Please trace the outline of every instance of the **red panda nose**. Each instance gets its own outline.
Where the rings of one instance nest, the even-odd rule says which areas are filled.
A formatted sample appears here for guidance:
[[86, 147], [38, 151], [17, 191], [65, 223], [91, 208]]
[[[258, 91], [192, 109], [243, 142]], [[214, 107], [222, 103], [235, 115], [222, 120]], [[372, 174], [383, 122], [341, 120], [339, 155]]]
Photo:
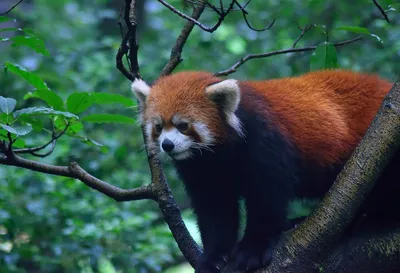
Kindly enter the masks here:
[[171, 152], [174, 148], [174, 144], [171, 140], [167, 139], [164, 139], [161, 146], [162, 146], [163, 150], [166, 152]]

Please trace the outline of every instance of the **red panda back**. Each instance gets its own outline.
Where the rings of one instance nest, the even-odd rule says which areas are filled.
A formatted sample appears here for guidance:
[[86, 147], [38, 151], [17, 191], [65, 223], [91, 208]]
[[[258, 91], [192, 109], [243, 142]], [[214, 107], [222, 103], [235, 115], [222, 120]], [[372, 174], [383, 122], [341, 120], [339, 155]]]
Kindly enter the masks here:
[[334, 70], [327, 70], [308, 73], [303, 76], [253, 82], [249, 81], [244, 83], [263, 96], [268, 103], [271, 110], [276, 117], [279, 128], [287, 137], [291, 138], [306, 158], [313, 160], [322, 165], [341, 163], [350, 155], [363, 136], [380, 106], [385, 95], [391, 89], [391, 84], [375, 76], [346, 71]]

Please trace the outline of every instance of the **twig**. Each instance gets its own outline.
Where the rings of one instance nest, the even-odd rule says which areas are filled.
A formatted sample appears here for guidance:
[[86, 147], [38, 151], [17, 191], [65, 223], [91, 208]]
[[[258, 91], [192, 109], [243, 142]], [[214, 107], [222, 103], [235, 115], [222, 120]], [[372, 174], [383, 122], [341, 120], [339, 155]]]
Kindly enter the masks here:
[[244, 5], [246, 6], [241, 6], [239, 2], [238, 1], [234, 1], [239, 8], [242, 12], [243, 17], [245, 21], [245, 22], [250, 29], [254, 31], [261, 32], [267, 30], [269, 30], [274, 24], [276, 20], [277, 19], [273, 19], [273, 21], [266, 27], [261, 29], [257, 29], [251, 26], [250, 22], [248, 21], [247, 16], [248, 12], [245, 9], [245, 7], [251, 2], [249, 1]]
[[[56, 143], [56, 142], [59, 138], [65, 134], [69, 127], [69, 124], [67, 123], [65, 128], [58, 135], [53, 131], [52, 135], [52, 139], [46, 143], [40, 146], [32, 147], [30, 148], [14, 149], [13, 152], [18, 154], [28, 153], [38, 157], [45, 157], [51, 154], [54, 150]], [[38, 154], [35, 152], [37, 152], [44, 149], [51, 144], [52, 146], [49, 153], [48, 152], [44, 154]]]
[[[189, 3], [193, 5], [193, 6], [197, 6], [205, 4], [206, 5], [205, 8], [215, 11], [216, 7], [206, 0], [185, 0], [185, 3]], [[221, 0], [219, 0], [221, 9], [217, 11], [220, 12], [225, 12], [225, 10], [223, 6], [223, 1]], [[230, 12], [242, 12], [242, 10], [238, 8], [232, 8]], [[248, 0], [244, 6], [245, 7], [252, 1], [250, 0]]]
[[[225, 76], [233, 73], [237, 71], [238, 68], [248, 61], [252, 59], [259, 58], [264, 58], [277, 55], [298, 52], [302, 52], [315, 50], [318, 46], [307, 46], [309, 47], [297, 48], [292, 48], [274, 51], [265, 53], [257, 54], [250, 54], [243, 57], [236, 63], [230, 68], [226, 70], [218, 72], [213, 75], [217, 76]], [[347, 41], [340, 42], [333, 44], [335, 47], [355, 42], [362, 39], [362, 37], [357, 37], [350, 40], [345, 40]]]
[[387, 15], [383, 8], [381, 6], [378, 2], [377, 0], [373, 0], [373, 1], [375, 5], [379, 10], [380, 12], [388, 23], [391, 23], [390, 20]]
[[169, 4], [163, 0], [158, 0], [158, 2], [159, 2], [166, 7], [176, 14], [185, 19], [200, 27], [203, 30], [211, 33], [215, 31], [221, 24], [222, 22], [228, 14], [232, 9], [235, 3], [235, 0], [232, 1], [226, 11], [221, 11], [220, 15], [216, 24], [212, 27], [208, 27], [204, 25], [195, 19], [185, 14], [178, 10], [173, 6]]
[[298, 26], [301, 31], [302, 31], [298, 38], [295, 41], [292, 46], [292, 48], [295, 48], [297, 44], [303, 37], [306, 32], [310, 30], [313, 26], [314, 25], [304, 25], [306, 26], [302, 29]]
[[23, 2], [25, 0], [21, 0], [18, 2], [13, 6], [5, 12], [0, 14], [0, 16], [6, 15], [7, 14], [17, 7], [17, 6]]
[[[183, 60], [181, 56], [182, 51], [185, 44], [195, 24], [193, 22], [189, 21], [185, 24], [185, 25], [177, 39], [175, 44], [171, 51], [171, 54], [167, 64], [166, 64], [161, 73], [160, 76], [163, 76], [171, 74], [172, 72]], [[192, 19], [193, 18], [197, 20], [199, 19], [203, 11], [204, 11], [205, 6], [204, 4], [198, 6], [194, 8], [192, 15]]]
[[151, 185], [142, 186], [135, 189], [122, 189], [107, 183], [89, 174], [75, 162], [71, 162], [68, 166], [58, 166], [41, 163], [25, 159], [14, 154], [9, 156], [5, 155], [0, 157], [0, 164], [19, 167], [43, 173], [78, 179], [90, 187], [119, 202], [147, 199], [156, 200], [156, 197], [152, 189]]

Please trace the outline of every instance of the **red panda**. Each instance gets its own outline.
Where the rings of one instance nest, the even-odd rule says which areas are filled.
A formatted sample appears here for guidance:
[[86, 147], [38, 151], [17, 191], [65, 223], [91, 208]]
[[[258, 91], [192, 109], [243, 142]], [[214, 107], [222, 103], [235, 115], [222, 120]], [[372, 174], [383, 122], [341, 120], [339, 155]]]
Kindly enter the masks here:
[[[302, 76], [260, 81], [241, 81], [218, 78], [207, 72], [182, 72], [160, 78], [151, 87], [141, 80], [134, 81], [131, 87], [140, 104], [140, 119], [146, 130], [149, 153], [166, 153], [171, 157], [191, 200], [201, 234], [204, 252], [196, 268], [196, 273], [216, 272], [225, 265], [228, 256], [228, 264], [239, 269], [253, 270], [267, 265], [271, 258], [273, 248], [282, 232], [290, 228], [287, 219], [288, 202], [295, 197], [322, 197], [327, 191], [346, 161], [362, 138], [380, 106], [384, 97], [391, 88], [391, 83], [377, 76], [338, 70], [327, 70], [308, 73]], [[238, 242], [239, 215], [238, 198], [245, 198], [247, 221], [243, 238]]]

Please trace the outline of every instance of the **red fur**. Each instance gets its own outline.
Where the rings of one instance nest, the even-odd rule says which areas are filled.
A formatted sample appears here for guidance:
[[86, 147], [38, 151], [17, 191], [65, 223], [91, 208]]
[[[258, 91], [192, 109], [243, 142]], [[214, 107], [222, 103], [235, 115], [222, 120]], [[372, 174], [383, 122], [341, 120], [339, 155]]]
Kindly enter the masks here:
[[[348, 158], [366, 131], [381, 104], [383, 98], [390, 89], [392, 84], [377, 76], [338, 70], [324, 70], [326, 71], [311, 72], [301, 76], [262, 81], [252, 81], [240, 82], [244, 87], [241, 92], [253, 92], [261, 96], [266, 100], [264, 108], [272, 113], [281, 132], [291, 139], [302, 153], [305, 158], [315, 161], [322, 165], [341, 163]], [[225, 128], [221, 126], [222, 122], [215, 104], [208, 99], [204, 91], [207, 86], [222, 80], [204, 72], [181, 72], [158, 80], [152, 88], [145, 113], [145, 117], [150, 117], [156, 114], [160, 115], [168, 122], [174, 113], [180, 113], [193, 120], [205, 123], [214, 135], [220, 136], [222, 140], [225, 136]], [[253, 107], [253, 101], [241, 101], [245, 107]], [[267, 119], [269, 114], [265, 114]]]

